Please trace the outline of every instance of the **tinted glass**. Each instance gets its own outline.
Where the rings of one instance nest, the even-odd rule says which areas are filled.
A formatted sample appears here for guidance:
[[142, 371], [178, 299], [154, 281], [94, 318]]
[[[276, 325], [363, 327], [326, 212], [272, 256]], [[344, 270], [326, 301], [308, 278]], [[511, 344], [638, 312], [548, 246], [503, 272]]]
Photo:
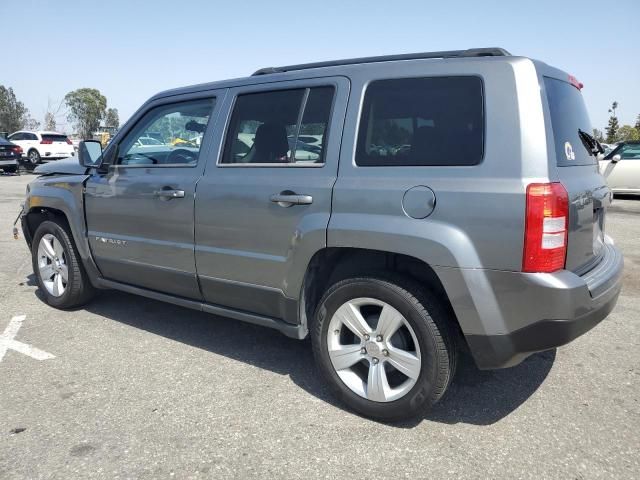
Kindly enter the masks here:
[[557, 162], [558, 166], [586, 165], [596, 163], [596, 156], [590, 156], [589, 152], [580, 139], [578, 129], [591, 134], [592, 128], [583, 98], [579, 90], [572, 85], [561, 80], [545, 77], [544, 80], [550, 112]]
[[37, 135], [36, 134], [28, 133], [26, 134], [24, 134], [24, 138], [22, 139], [33, 140], [37, 141], [38, 139]]
[[640, 144], [625, 144], [618, 150], [614, 153], [620, 155], [622, 159], [633, 159], [640, 160]]
[[66, 143], [67, 141], [67, 136], [65, 135], [53, 134], [42, 134], [42, 140], [44, 140], [54, 142], [62, 142]]
[[160, 106], [149, 111], [124, 138], [119, 145], [117, 163], [123, 165], [166, 166], [197, 165], [202, 139], [216, 100], [209, 98]]
[[11, 135], [7, 138], [11, 141], [15, 141], [22, 140], [23, 138], [23, 134], [21, 133], [16, 133]]
[[360, 166], [443, 166], [476, 165], [483, 159], [484, 123], [482, 83], [478, 77], [433, 77], [374, 81], [366, 90], [359, 130], [356, 154], [356, 164]]
[[322, 163], [324, 159], [325, 134], [328, 126], [334, 91], [333, 87], [318, 87], [320, 88], [286, 90], [239, 95], [235, 104], [226, 140], [222, 163], [254, 164]]
[[294, 156], [296, 163], [302, 162], [321, 163], [324, 161], [324, 153], [327, 129], [333, 101], [334, 91], [334, 87], [311, 88], [306, 104], [300, 128]]

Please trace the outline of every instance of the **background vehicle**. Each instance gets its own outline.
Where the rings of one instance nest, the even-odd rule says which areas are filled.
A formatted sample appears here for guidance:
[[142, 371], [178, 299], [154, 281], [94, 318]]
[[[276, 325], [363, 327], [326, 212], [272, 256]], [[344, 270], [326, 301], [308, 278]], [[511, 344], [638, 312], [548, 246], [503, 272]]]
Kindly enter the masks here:
[[612, 150], [599, 162], [601, 172], [606, 179], [608, 185], [614, 193], [627, 194], [640, 194], [640, 141], [630, 141], [620, 143]]
[[617, 145], [615, 144], [600, 143], [604, 150], [604, 155], [606, 155], [612, 151]]
[[22, 151], [21, 147], [9, 141], [0, 135], [0, 169], [7, 173], [15, 173], [18, 169], [18, 162], [22, 155]]
[[20, 131], [12, 133], [7, 139], [21, 147], [23, 151], [23, 155], [31, 164], [36, 165], [44, 161], [55, 160], [68, 157], [73, 156], [75, 151], [71, 140], [64, 134], [56, 132], [42, 131]]
[[[611, 193], [597, 169], [595, 141], [577, 79], [539, 61], [512, 56], [502, 49], [476, 49], [370, 58], [262, 69], [250, 77], [172, 90], [155, 96], [123, 126], [104, 151], [97, 142], [81, 142], [75, 169], [52, 164], [37, 169], [43, 175], [30, 184], [21, 219], [38, 283], [49, 305], [72, 309], [90, 300], [94, 288], [113, 288], [276, 329], [296, 339], [310, 337], [319, 372], [338, 398], [358, 413], [388, 421], [419, 414], [441, 399], [454, 374], [460, 345], [466, 344], [480, 369], [510, 367], [535, 352], [563, 345], [597, 325], [615, 306], [621, 286], [623, 256], [603, 230]], [[193, 138], [193, 131], [204, 134], [201, 146], [169, 146], [175, 138]], [[298, 155], [305, 132], [323, 137]], [[163, 145], [139, 146], [141, 137], [162, 138]]]

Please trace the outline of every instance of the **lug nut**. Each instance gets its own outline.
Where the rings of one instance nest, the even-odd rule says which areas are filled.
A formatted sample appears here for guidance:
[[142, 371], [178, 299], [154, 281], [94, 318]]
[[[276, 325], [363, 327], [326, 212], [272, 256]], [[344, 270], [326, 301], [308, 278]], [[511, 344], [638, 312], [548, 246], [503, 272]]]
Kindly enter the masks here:
[[337, 336], [340, 332], [340, 330], [335, 330], [334, 332]]
[[363, 346], [360, 351], [361, 351], [361, 354], [365, 354], [366, 352], [366, 350]]
[[368, 341], [370, 338], [371, 337], [367, 334], [365, 334], [364, 337], [364, 339]]
[[384, 356], [388, 356], [389, 354], [388, 350], [384, 349], [383, 348], [382, 352]]
[[379, 360], [377, 358], [373, 358], [372, 363], [373, 361], [374, 366], [376, 364], [378, 364]]
[[376, 340], [379, 342], [383, 340], [381, 339], [383, 339], [381, 335], [378, 335], [376, 338]]

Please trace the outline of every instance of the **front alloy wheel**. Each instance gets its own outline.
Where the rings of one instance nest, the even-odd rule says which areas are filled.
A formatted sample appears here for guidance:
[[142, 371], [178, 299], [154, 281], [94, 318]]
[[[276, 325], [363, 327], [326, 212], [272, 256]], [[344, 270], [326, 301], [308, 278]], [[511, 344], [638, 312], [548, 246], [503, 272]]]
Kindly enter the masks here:
[[45, 234], [40, 240], [38, 247], [38, 266], [40, 277], [48, 293], [55, 297], [59, 297], [63, 295], [67, 287], [68, 281], [68, 269], [66, 255], [63, 247], [59, 240], [51, 234]]
[[33, 235], [32, 250], [32, 263], [39, 287], [44, 295], [44, 300], [53, 307], [66, 309], [81, 306], [91, 299], [94, 292], [93, 288], [85, 271], [67, 225], [63, 220], [53, 219], [43, 221], [38, 227]]

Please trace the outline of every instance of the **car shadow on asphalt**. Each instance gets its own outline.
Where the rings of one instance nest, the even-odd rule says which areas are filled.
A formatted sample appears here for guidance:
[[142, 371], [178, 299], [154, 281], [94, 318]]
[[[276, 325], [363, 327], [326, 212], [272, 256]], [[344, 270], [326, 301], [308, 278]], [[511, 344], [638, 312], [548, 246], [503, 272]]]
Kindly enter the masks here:
[[[294, 383], [316, 397], [338, 408], [347, 410], [345, 406], [336, 400], [316, 373], [310, 342], [291, 339], [274, 330], [222, 317], [212, 315], [117, 291], [105, 291], [85, 307], [87, 311], [157, 335], [283, 375], [289, 376]], [[479, 425], [489, 425], [499, 421], [515, 410], [535, 392], [551, 370], [556, 355], [554, 350], [533, 355], [518, 366], [507, 369], [491, 371], [479, 371], [468, 353], [461, 356], [456, 375], [448, 391], [440, 402], [422, 418], [390, 425], [400, 428], [412, 428], [425, 420], [449, 424], [464, 423]]]

